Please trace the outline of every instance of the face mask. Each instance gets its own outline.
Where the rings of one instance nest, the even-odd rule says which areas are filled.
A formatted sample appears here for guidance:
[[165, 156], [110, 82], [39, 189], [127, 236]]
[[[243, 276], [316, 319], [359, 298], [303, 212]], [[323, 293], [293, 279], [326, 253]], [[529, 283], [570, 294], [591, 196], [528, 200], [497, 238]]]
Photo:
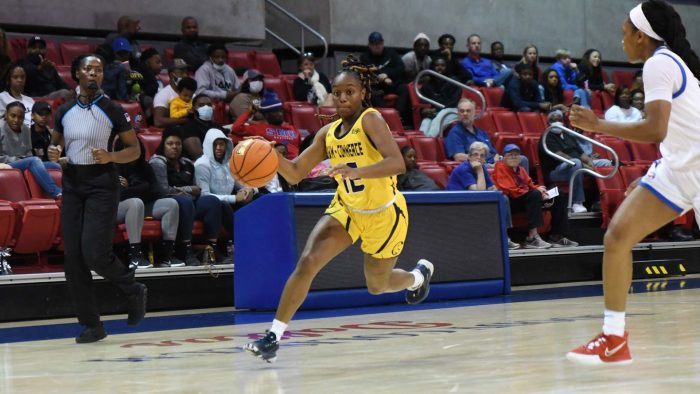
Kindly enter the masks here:
[[206, 105], [197, 109], [198, 116], [200, 120], [206, 121], [210, 121], [212, 118], [213, 114], [213, 110], [212, 106]]
[[213, 67], [216, 71], [220, 71], [224, 70], [224, 64], [220, 65], [217, 64], [212, 61], [212, 65]]
[[251, 81], [249, 84], [249, 89], [251, 93], [259, 93], [263, 88], [263, 81]]

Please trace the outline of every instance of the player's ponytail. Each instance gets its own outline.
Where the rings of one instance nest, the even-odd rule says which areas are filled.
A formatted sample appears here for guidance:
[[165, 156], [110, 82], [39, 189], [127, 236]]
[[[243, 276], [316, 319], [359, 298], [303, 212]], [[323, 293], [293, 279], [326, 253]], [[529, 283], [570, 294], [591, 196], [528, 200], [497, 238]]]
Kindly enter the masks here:
[[686, 37], [686, 30], [682, 23], [680, 16], [672, 6], [663, 0], [648, 0], [642, 4], [642, 10], [644, 14], [655, 33], [662, 37], [670, 49], [680, 57], [686, 64], [696, 78], [700, 79], [700, 60], [692, 48]]

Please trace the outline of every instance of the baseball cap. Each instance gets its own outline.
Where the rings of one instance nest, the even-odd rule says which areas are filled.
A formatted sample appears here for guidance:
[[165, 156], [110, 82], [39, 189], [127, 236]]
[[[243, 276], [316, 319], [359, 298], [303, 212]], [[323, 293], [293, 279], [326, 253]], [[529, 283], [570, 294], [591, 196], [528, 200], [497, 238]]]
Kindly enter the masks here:
[[45, 111], [51, 112], [51, 107], [49, 103], [45, 101], [39, 101], [35, 102], [32, 108], [32, 113], [39, 113]]
[[260, 76], [262, 76], [262, 74], [259, 70], [255, 69], [249, 69], [244, 72], [241, 83], [242, 82], [244, 82], [249, 79], [254, 79]]
[[185, 70], [188, 68], [188, 64], [186, 63], [184, 59], [179, 58], [175, 58], [174, 60], [173, 58], [173, 63], [169, 65], [168, 69], [169, 73], [177, 69]]
[[503, 155], [504, 155], [512, 151], [516, 151], [521, 152], [521, 150], [518, 145], [514, 144], [508, 144], [504, 147], [503, 151]]
[[44, 49], [47, 45], [45, 40], [39, 36], [32, 36], [27, 42], [27, 47], [31, 47], [35, 45], [33, 44], [40, 43], [43, 45]]
[[417, 34], [413, 41], [414, 43], [419, 40], [421, 39], [425, 39], [430, 45], [430, 40], [428, 36], [424, 33], [422, 32]]
[[368, 40], [369, 43], [376, 43], [383, 42], [384, 40], [382, 35], [380, 32], [374, 31], [376, 32], [373, 32], [369, 35]]
[[114, 53], [122, 51], [131, 52], [132, 48], [131, 49], [131, 45], [127, 39], [122, 37], [118, 37], [113, 40], [112, 45], [112, 49]]
[[282, 104], [274, 91], [266, 91], [260, 104], [260, 109], [263, 113], [276, 111], [282, 109]]

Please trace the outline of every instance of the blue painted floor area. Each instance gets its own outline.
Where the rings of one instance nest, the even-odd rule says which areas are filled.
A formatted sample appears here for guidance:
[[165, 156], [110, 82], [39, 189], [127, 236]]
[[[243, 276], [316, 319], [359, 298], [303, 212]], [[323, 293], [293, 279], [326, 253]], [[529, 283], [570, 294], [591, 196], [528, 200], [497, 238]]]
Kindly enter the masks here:
[[[513, 294], [496, 297], [439, 302], [434, 302], [417, 305], [400, 304], [354, 308], [299, 311], [293, 318], [296, 320], [383, 313], [489, 305], [505, 303], [538, 301], [547, 300], [598, 296], [602, 295], [602, 284], [593, 284], [522, 290], [514, 289]], [[268, 322], [273, 321], [274, 311], [257, 312], [253, 311], [237, 311], [233, 312], [220, 312], [202, 313], [155, 317], [147, 317], [139, 327], [128, 327], [125, 320], [112, 320], [103, 322], [108, 334], [121, 334], [172, 330]], [[0, 343], [7, 343], [69, 338], [74, 337], [80, 333], [81, 327], [76, 323], [61, 323], [63, 324], [33, 325], [0, 329]], [[676, 278], [654, 281], [635, 282], [632, 286], [634, 293], [653, 291], [669, 291], [700, 288], [700, 278]]]

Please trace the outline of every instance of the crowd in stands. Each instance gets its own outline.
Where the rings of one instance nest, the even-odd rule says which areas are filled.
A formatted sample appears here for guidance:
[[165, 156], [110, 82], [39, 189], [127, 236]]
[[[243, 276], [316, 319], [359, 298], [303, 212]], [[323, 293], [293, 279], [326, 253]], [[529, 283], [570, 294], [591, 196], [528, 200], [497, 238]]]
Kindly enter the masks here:
[[[275, 142], [276, 149], [293, 159], [309, 144], [314, 134], [334, 112], [331, 94], [331, 77], [317, 70], [314, 55], [307, 53], [298, 58], [298, 74], [275, 74], [259, 69], [254, 62], [236, 62], [237, 56], [221, 43], [206, 43], [199, 38], [199, 25], [193, 16], [181, 21], [182, 38], [171, 51], [142, 46], [137, 40], [141, 22], [125, 15], [117, 20], [117, 31], [108, 35], [102, 44], [91, 49], [105, 58], [103, 93], [121, 102], [142, 142], [142, 155], [136, 162], [119, 166], [121, 197], [118, 220], [127, 227], [129, 260], [135, 267], [197, 265], [200, 261], [192, 247], [194, 224], [201, 222], [200, 234], [210, 261], [225, 262], [232, 258], [224, 240], [233, 234], [232, 213], [258, 196], [270, 192], [332, 190], [336, 186], [323, 162], [299, 185], [290, 185], [279, 176], [261, 189], [246, 188], [233, 178], [227, 164], [235, 143], [248, 136], [259, 136]], [[437, 39], [437, 49], [425, 33], [416, 34], [412, 49], [402, 56], [394, 49], [385, 47], [383, 34], [373, 31], [359, 60], [376, 68], [377, 78], [372, 89], [372, 104], [381, 109], [401, 149], [408, 171], [397, 178], [400, 190], [501, 190], [513, 213], [526, 213], [526, 233], [522, 244], [509, 241], [510, 248], [546, 248], [578, 245], [567, 237], [566, 197], [548, 198], [545, 186], [568, 183], [571, 174], [581, 167], [597, 171], [612, 164], [611, 159], [589, 144], [558, 131], [557, 125], [567, 125], [567, 112], [573, 102], [591, 108], [602, 118], [619, 121], [635, 121], [644, 118], [644, 92], [641, 72], [627, 72], [611, 80], [602, 64], [602, 55], [597, 49], [586, 50], [577, 65], [566, 48], [557, 50], [551, 67], [542, 67], [536, 45], [525, 46], [520, 60], [512, 64], [506, 60], [504, 43], [493, 41], [488, 57], [482, 53], [481, 37], [475, 33], [466, 38], [466, 55], [462, 59], [455, 53], [456, 37], [445, 33]], [[78, 94], [75, 84], [49, 56], [47, 41], [36, 35], [26, 40], [26, 53], [13, 54], [6, 32], [0, 29], [0, 167], [29, 170], [47, 195], [60, 200], [61, 190], [48, 172], [60, 169], [60, 164], [48, 161], [47, 154], [52, 122], [51, 114], [62, 103]], [[597, 196], [579, 174], [572, 189], [575, 214], [600, 209]], [[159, 220], [162, 234], [154, 262], [148, 259], [140, 236], [143, 222]], [[552, 150], [573, 160], [574, 166], [557, 161], [541, 151], [544, 142]], [[472, 94], [444, 78], [474, 87], [485, 95], [486, 107]], [[415, 81], [417, 73], [431, 69], [445, 78], [431, 76]], [[554, 125], [545, 142], [540, 137], [547, 126]], [[415, 88], [433, 103], [419, 100]], [[539, 234], [543, 228], [549, 231], [547, 242]]]

